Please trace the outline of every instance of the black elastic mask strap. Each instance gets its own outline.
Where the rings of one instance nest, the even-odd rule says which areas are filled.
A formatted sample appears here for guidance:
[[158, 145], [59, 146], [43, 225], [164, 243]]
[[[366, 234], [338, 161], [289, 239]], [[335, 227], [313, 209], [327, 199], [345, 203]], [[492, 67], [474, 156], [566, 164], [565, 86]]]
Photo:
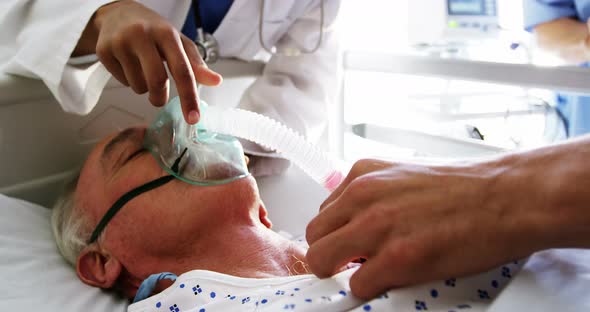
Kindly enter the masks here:
[[106, 213], [97, 225], [93, 232], [88, 244], [95, 242], [101, 233], [108, 223], [118, 212], [125, 204], [135, 197], [140, 195], [145, 192], [149, 191], [166, 184], [167, 183], [174, 179], [174, 176], [168, 175], [149, 182], [138, 187], [128, 192], [118, 199]]
[[[174, 179], [174, 175], [168, 175], [149, 182], [137, 187], [126, 193], [117, 200], [105, 214], [95, 228], [87, 244], [91, 244], [95, 242], [111, 219], [115, 216], [124, 205], [132, 199], [146, 192], [164, 185]], [[171, 169], [173, 172], [178, 173], [180, 161], [187, 151], [186, 147], [180, 156], [175, 161]]]

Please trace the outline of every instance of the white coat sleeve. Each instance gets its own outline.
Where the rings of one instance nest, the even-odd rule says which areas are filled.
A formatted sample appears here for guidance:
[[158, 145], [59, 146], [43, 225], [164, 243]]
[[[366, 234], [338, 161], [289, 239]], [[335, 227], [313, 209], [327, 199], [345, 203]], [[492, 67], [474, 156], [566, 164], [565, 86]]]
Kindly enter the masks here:
[[[338, 87], [339, 59], [338, 35], [335, 31], [334, 25], [340, 5], [340, 0], [325, 0], [324, 36], [322, 44], [318, 51], [311, 54], [304, 54], [296, 57], [281, 55], [273, 55], [265, 67], [262, 74], [245, 92], [238, 107], [262, 114], [279, 121], [303, 135], [312, 142], [318, 142], [327, 127], [328, 106], [335, 102]], [[294, 20], [289, 29], [276, 45], [277, 50], [294, 47], [304, 50], [312, 50], [317, 44], [320, 34], [320, 0], [313, 0], [305, 14]], [[250, 142], [243, 141], [245, 151], [252, 156], [250, 168], [253, 174], [258, 176], [280, 173], [288, 167], [289, 163], [274, 153]]]
[[[116, 0], [3, 0], [0, 4], [0, 28], [2, 32], [0, 39], [0, 72], [42, 80], [65, 111], [78, 114], [87, 114], [93, 109], [111, 75], [95, 56], [87, 56], [74, 59], [70, 57], [82, 33], [91, 17], [98, 8]], [[182, 26], [190, 0], [179, 0], [163, 6], [154, 0], [139, 1], [154, 9], [177, 27]]]
[[93, 84], [100, 86], [99, 91], [105, 85], [109, 77], [105, 70], [101, 72], [98, 66], [88, 66], [82, 67], [67, 66], [70, 56], [89, 20], [97, 9], [114, 0], [53, 0], [49, 1], [33, 0], [4, 0], [0, 7], [0, 28], [4, 34], [0, 38], [0, 44], [5, 50], [0, 53], [0, 68], [1, 72], [42, 80], [65, 110], [69, 112], [84, 114], [90, 111], [90, 102], [96, 102], [101, 92], [94, 92]]

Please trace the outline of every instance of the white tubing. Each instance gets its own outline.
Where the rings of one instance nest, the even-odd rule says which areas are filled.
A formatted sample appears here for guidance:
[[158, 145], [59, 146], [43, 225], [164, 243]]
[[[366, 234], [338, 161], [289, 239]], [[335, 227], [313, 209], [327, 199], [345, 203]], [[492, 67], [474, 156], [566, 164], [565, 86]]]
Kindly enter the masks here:
[[268, 117], [252, 112], [239, 109], [226, 109], [213, 106], [208, 106], [204, 112], [199, 125], [210, 131], [226, 134], [248, 140], [270, 149], [275, 150], [286, 158], [294, 163], [319, 184], [331, 191], [339, 185], [343, 178], [342, 174], [338, 171], [332, 161], [317, 147], [306, 141], [304, 137], [282, 124]]

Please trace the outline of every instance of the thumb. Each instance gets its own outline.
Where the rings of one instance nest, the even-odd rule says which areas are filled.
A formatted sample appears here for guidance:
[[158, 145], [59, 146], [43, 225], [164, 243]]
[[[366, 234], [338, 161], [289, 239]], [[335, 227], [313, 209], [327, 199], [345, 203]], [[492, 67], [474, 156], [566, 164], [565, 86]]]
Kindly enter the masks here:
[[220, 84], [223, 80], [221, 75], [212, 70], [208, 68], [206, 64], [203, 60], [199, 52], [197, 47], [193, 41], [189, 38], [183, 35], [182, 34], [181, 39], [185, 51], [189, 60], [195, 76], [196, 82], [208, 86], [216, 86]]

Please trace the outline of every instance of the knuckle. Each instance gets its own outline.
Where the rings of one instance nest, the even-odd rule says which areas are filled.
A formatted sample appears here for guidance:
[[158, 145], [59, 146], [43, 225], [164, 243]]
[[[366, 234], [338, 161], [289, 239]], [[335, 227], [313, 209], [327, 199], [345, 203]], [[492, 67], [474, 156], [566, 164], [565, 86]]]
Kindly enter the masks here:
[[198, 51], [198, 49], [195, 43], [189, 38], [184, 35], [185, 34], [180, 33], [180, 40], [184, 47], [188, 47], [198, 55], [200, 55]]
[[191, 71], [186, 63], [182, 62], [182, 63], [176, 66], [175, 65], [174, 72], [175, 80], [183, 82], [193, 80], [193, 76]]
[[161, 107], [161, 106], [165, 105], [165, 101], [161, 96], [150, 93], [149, 98], [149, 100], [152, 104], [153, 105], [157, 107]]
[[314, 219], [310, 221], [306, 227], [306, 239], [308, 243], [309, 244], [310, 244], [314, 243], [317, 239], [317, 230], [316, 232], [317, 227], [317, 223], [316, 219]]
[[395, 265], [406, 268], [407, 272], [413, 271], [412, 268], [419, 267], [423, 257], [423, 252], [419, 247], [404, 240], [391, 240], [383, 247], [382, 253], [385, 258], [391, 259], [391, 263], [395, 262]]
[[386, 212], [384, 208], [378, 205], [372, 205], [360, 213], [355, 222], [360, 224], [361, 228], [366, 228], [371, 231], [385, 232], [385, 231], [390, 225], [389, 220], [391, 216]]
[[142, 22], [134, 22], [127, 26], [126, 31], [125, 29], [126, 34], [132, 38], [143, 37], [147, 36], [149, 26]]
[[407, 259], [409, 254], [407, 252], [407, 248], [404, 248], [402, 244], [396, 244], [389, 242], [390, 243], [386, 244], [382, 251], [384, 257], [388, 259]]
[[111, 49], [109, 45], [105, 43], [101, 42], [97, 43], [95, 50], [96, 52], [96, 54], [99, 60], [103, 62], [111, 56]]
[[320, 277], [328, 275], [324, 273], [324, 271], [322, 257], [322, 256], [316, 245], [312, 245], [308, 250], [308, 251], [306, 255], [306, 260], [309, 267], [312, 272]]
[[376, 179], [375, 177], [367, 174], [359, 176], [353, 180], [353, 182], [356, 188], [362, 188], [367, 187], [374, 183]]
[[159, 23], [159, 24], [153, 27], [153, 31], [156, 36], [161, 39], [167, 39], [175, 37], [177, 33], [176, 29], [171, 25], [167, 23]]
[[163, 89], [167, 83], [168, 78], [166, 74], [162, 73], [154, 75], [153, 74], [150, 78], [149, 82], [149, 89], [152, 90], [158, 91]]
[[136, 85], [132, 86], [132, 88], [136, 94], [141, 95], [142, 95], [146, 93], [147, 91], [144, 89]]
[[145, 85], [141, 85], [137, 86], [137, 88], [136, 93], [139, 94], [143, 94], [147, 93], [148, 89]]
[[144, 83], [140, 81], [136, 81], [132, 84], [132, 88], [135, 93], [140, 94], [144, 94], [148, 91], [146, 86], [145, 83]]
[[345, 192], [351, 198], [349, 199], [357, 201], [364, 198], [370, 194], [367, 190], [370, 186], [374, 179], [369, 176], [359, 176], [350, 182]]
[[380, 223], [384, 223], [389, 224], [396, 219], [396, 215], [395, 211], [394, 206], [392, 203], [384, 202], [385, 203], [378, 202], [380, 203], [375, 203], [372, 205], [371, 214], [375, 220], [376, 221], [383, 221]]
[[353, 167], [351, 168], [350, 172], [357, 175], [364, 171], [368, 166], [371, 160], [367, 159], [362, 159], [354, 163]]
[[361, 159], [354, 164], [351, 170], [351, 173], [357, 176], [360, 175], [378, 170], [383, 169], [389, 166], [394, 166], [395, 164], [380, 160], [372, 159]]
[[123, 85], [127, 87], [129, 87], [130, 86], [128, 81], [127, 80], [125, 76], [116, 76], [114, 75], [117, 80]]
[[175, 70], [180, 79], [189, 79], [192, 77], [192, 73], [187, 64], [183, 62], [177, 66]]
[[125, 35], [123, 34], [125, 33], [116, 33], [111, 39], [111, 44], [114, 50], [115, 49], [121, 49], [127, 46], [127, 40]]

